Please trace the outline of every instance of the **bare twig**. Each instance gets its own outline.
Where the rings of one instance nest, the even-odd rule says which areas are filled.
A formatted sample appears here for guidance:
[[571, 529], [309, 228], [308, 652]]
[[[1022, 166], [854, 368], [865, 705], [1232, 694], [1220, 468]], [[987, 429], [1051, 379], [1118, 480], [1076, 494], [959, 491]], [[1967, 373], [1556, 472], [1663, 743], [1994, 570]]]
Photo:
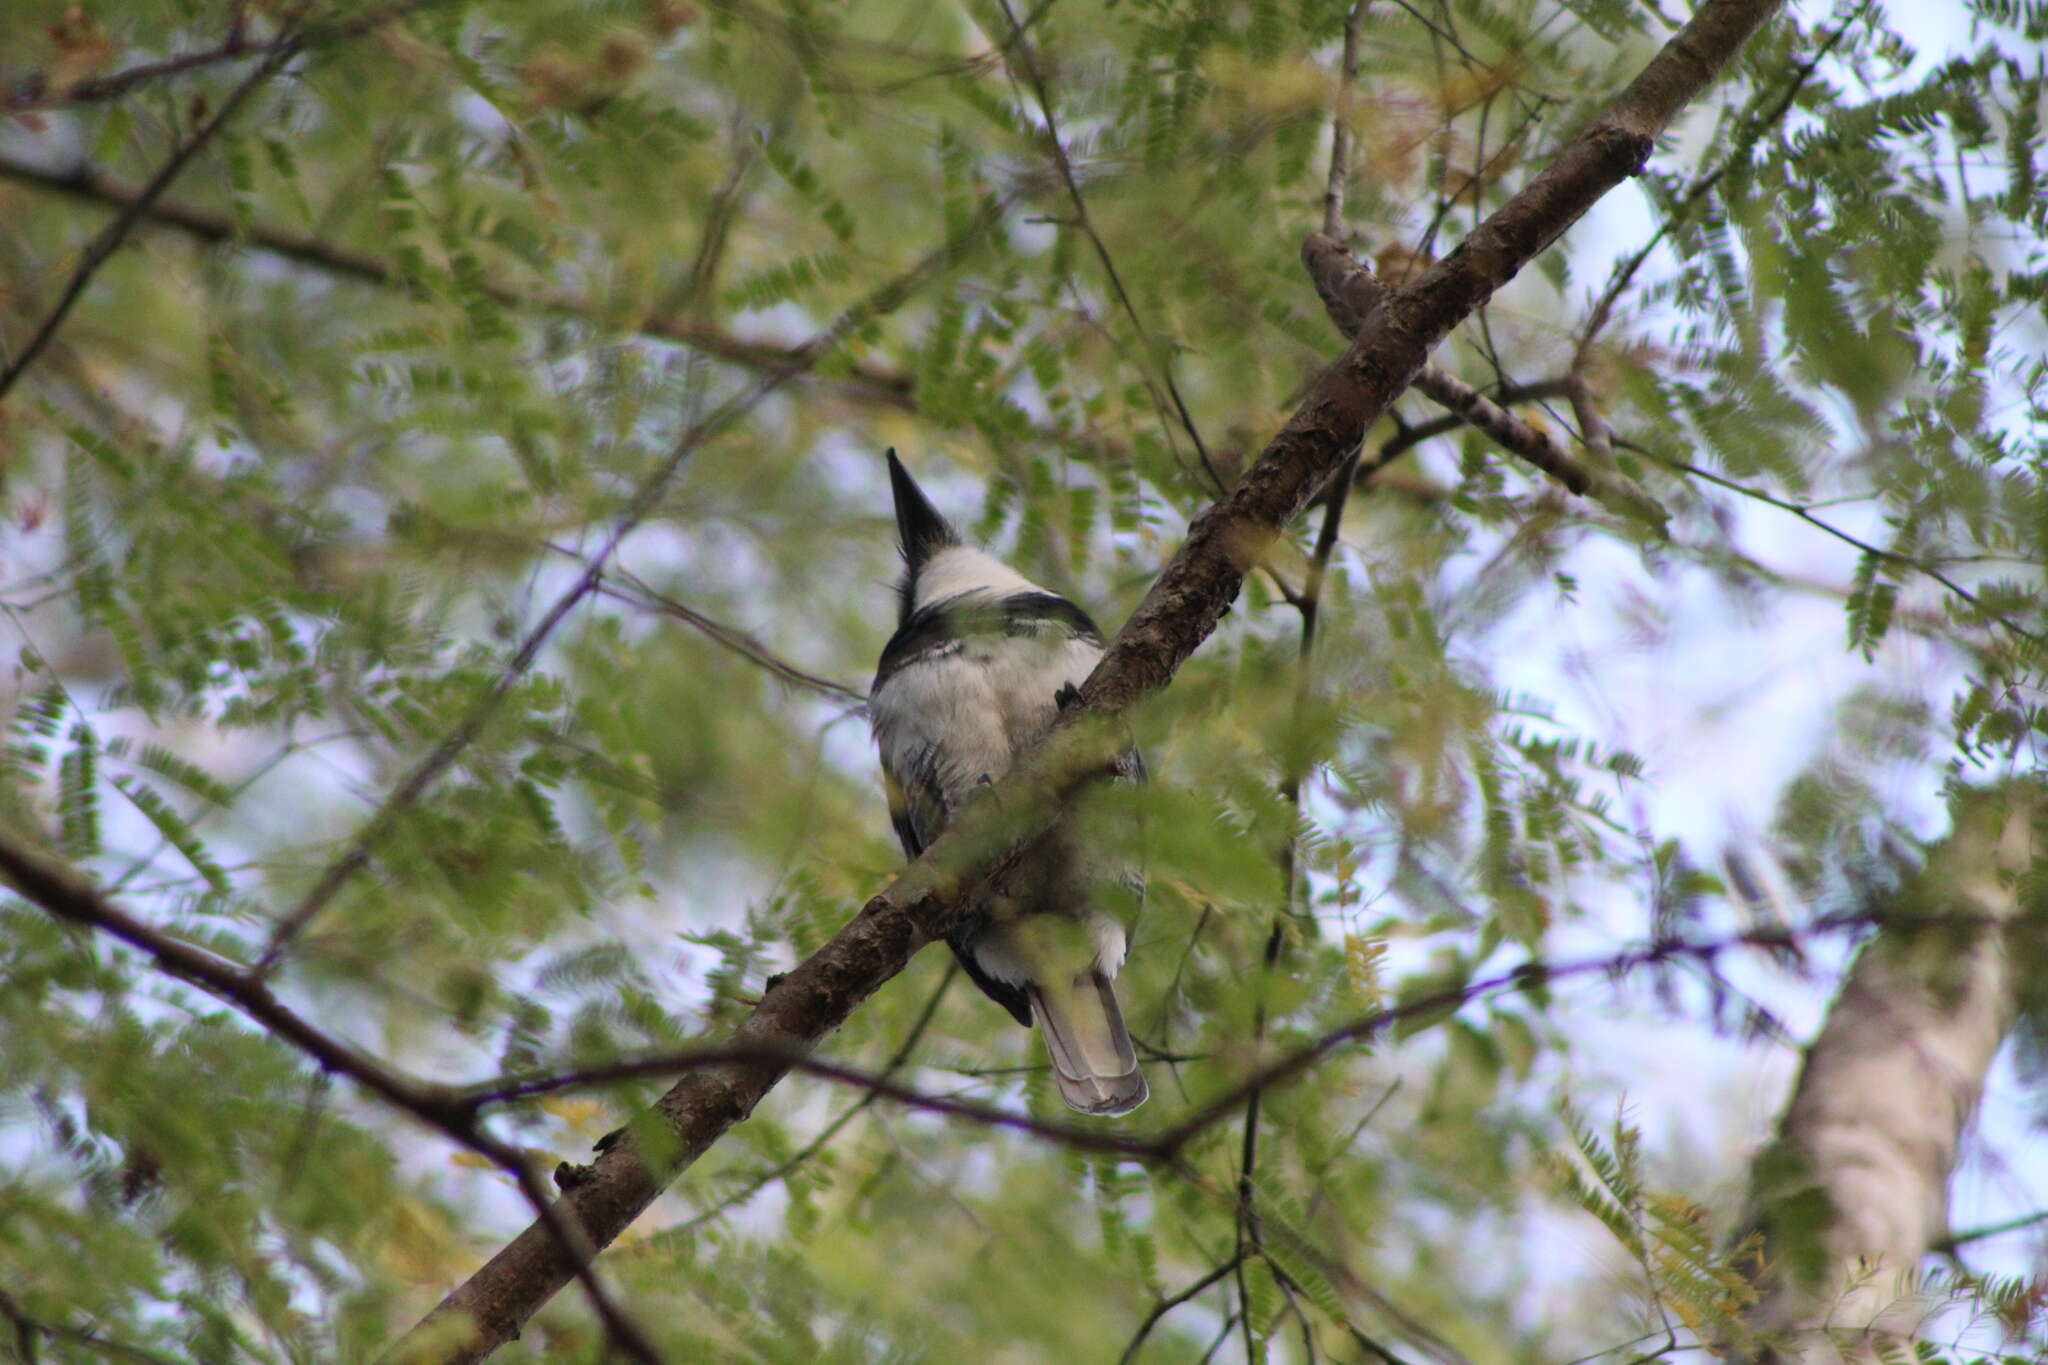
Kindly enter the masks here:
[[271, 49], [265, 59], [223, 101], [219, 108], [189, 137], [184, 140], [124, 209], [87, 245], [57, 299], [39, 323], [22, 350], [0, 371], [0, 401], [4, 398], [54, 338], [60, 326], [101, 267], [121, 245], [155, 199], [162, 194], [199, 152], [203, 150], [257, 89], [274, 76], [298, 51], [298, 38], [287, 36]]
[[2048, 1223], [2048, 1210], [2038, 1210], [2028, 1214], [1996, 1223], [1951, 1233], [1932, 1246], [1930, 1250], [1939, 1253], [1951, 1253], [1960, 1247], [1976, 1241], [1994, 1238]]
[[1119, 1358], [1119, 1365], [1131, 1365], [1147, 1337], [1160, 1320], [1176, 1308], [1188, 1302], [1238, 1268], [1241, 1258], [1234, 1256], [1178, 1293], [1158, 1301], [1141, 1323]]
[[[1430, 363], [1417, 374], [1414, 386], [1513, 453], [1578, 494], [1594, 496], [1606, 505], [1661, 529], [1669, 515], [1633, 481], [1610, 468], [1588, 468], [1549, 436], [1486, 397], [1476, 387]], [[1318, 234], [1305, 241], [1301, 255], [1334, 324], [1347, 336], [1355, 337], [1367, 328], [1393, 292], [1334, 239]]]
[[[207, 243], [237, 242], [330, 274], [385, 288], [409, 290], [403, 271], [387, 259], [317, 237], [255, 222], [241, 229], [231, 217], [187, 202], [161, 198], [145, 203], [139, 190], [85, 167], [61, 173], [0, 153], [0, 178], [98, 205], [125, 210], [139, 206], [145, 222], [178, 230]], [[804, 347], [749, 339], [682, 314], [660, 313], [639, 319], [632, 327], [641, 336], [685, 346], [751, 370], [804, 374]], [[598, 320], [608, 317], [608, 311], [592, 300], [556, 291], [523, 289], [500, 281], [486, 280], [481, 291], [500, 306]], [[842, 377], [831, 381], [866, 401], [911, 410], [912, 378], [906, 373], [860, 359], [849, 362]]]
[[1567, 379], [1567, 393], [1582, 440], [1593, 457], [1598, 469], [1612, 469], [1612, 432], [1595, 399], [1583, 365], [1584, 353], [1580, 353]]
[[850, 686], [806, 672], [775, 654], [753, 636], [708, 616], [680, 601], [655, 590], [631, 574], [620, 571], [616, 576], [623, 588], [606, 585], [600, 589], [605, 595], [673, 617], [762, 667], [781, 681], [829, 699], [859, 706], [866, 705], [866, 695]]
[[1332, 118], [1332, 143], [1330, 164], [1323, 201], [1323, 234], [1340, 243], [1349, 241], [1349, 234], [1344, 222], [1345, 206], [1353, 149], [1349, 116], [1358, 72], [1362, 27], [1373, 0], [1354, 0], [1344, 31], [1336, 105]]
[[1983, 615], [2019, 637], [2037, 645], [2048, 642], [2043, 635], [2018, 623], [2007, 615], [1991, 608], [1976, 594], [1932, 564], [1863, 539], [1816, 515], [1811, 507], [1726, 477], [1693, 463], [1627, 439], [1617, 439], [1617, 444], [1667, 467], [1794, 516], [1827, 535], [1867, 555], [1923, 575]]
[[[1324, 516], [1302, 590], [1296, 602], [1301, 621], [1301, 636], [1296, 664], [1295, 711], [1299, 717], [1311, 697], [1313, 652], [1319, 623], [1322, 591], [1336, 546], [1359, 455], [1356, 450], [1332, 478]], [[1236, 1275], [1248, 1359], [1254, 1358], [1249, 1291], [1243, 1266], [1249, 1251], [1264, 1252], [1254, 1177], [1263, 1096], [1255, 1091], [1247, 1101], [1241, 1141], [1238, 1189]], [[1261, 982], [1269, 980], [1284, 948], [1287, 922], [1294, 914], [1294, 896], [1300, 879], [1298, 842], [1290, 836], [1279, 851], [1282, 899], [1270, 926], [1261, 964]], [[1315, 1360], [1313, 1330], [1281, 1266], [1265, 1258], [1302, 1328], [1307, 1358]], [[1281, 793], [1298, 814], [1305, 772], [1291, 764], [1281, 780]], [[1263, 998], [1255, 1007], [1253, 1049], [1263, 1046], [1268, 1022]], [[1367, 0], [1361, 0], [1353, 15], [1354, 25]]]
[[247, 42], [242, 8], [237, 5], [227, 36], [214, 48], [179, 54], [59, 88], [42, 88], [0, 99], [0, 111], [22, 113], [75, 104], [112, 102], [140, 86], [172, 76], [224, 63], [256, 57], [273, 58], [349, 39], [443, 3], [449, 0], [405, 0], [351, 18], [308, 22], [303, 27], [263, 43]]
[[1721, 163], [1693, 179], [1644, 245], [1620, 263], [1591, 310], [1574, 354], [1573, 371], [1583, 368], [1586, 356], [1611, 317], [1613, 309], [1647, 260], [1678, 223], [1719, 184], [1736, 161], [1746, 157], [1766, 131], [1778, 124], [1788, 113], [1806, 83], [1844, 37], [1866, 14], [1874, 0], [1864, 0], [1857, 10], [1832, 31], [1797, 70], [1779, 100], [1739, 136]]
[[[1362, 456], [1354, 471], [1354, 482], [1363, 484], [1407, 451], [1424, 442], [1470, 424], [1470, 418], [1464, 412], [1449, 411], [1429, 420], [1405, 425], [1367, 457]], [[1558, 378], [1513, 385], [1495, 390], [1487, 402], [1503, 408], [1523, 403], [1535, 403], [1567, 396], [1568, 379]]]
[[1227, 485], [1216, 468], [1175, 379], [1171, 352], [1159, 345], [1142, 319], [1105, 242], [1093, 222], [1060, 131], [1049, 89], [1037, 56], [1026, 35], [1026, 27], [1011, 10], [1009, 0], [995, 0], [1010, 28], [1009, 40], [1014, 46], [1014, 67], [1018, 67], [1032, 91], [1046, 125], [1047, 145], [1075, 213], [1074, 224], [1090, 242], [1118, 303], [1140, 340], [1143, 367], [1156, 363], [1177, 420], [1194, 445], [1199, 460], [1220, 494]]

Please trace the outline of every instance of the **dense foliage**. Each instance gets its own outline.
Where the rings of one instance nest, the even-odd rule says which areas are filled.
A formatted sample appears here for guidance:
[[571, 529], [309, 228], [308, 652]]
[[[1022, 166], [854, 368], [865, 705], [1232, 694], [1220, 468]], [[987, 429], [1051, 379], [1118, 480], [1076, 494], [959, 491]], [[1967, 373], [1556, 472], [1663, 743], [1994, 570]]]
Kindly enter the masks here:
[[[416, 1075], [463, 1084], [714, 1038], [898, 867], [859, 704], [894, 608], [883, 447], [896, 446], [956, 521], [1112, 626], [1340, 345], [1295, 257], [1323, 216], [1334, 117], [1352, 137], [1344, 222], [1386, 279], [1449, 250], [1609, 99], [1678, 21], [1628, 0], [1367, 2], [1346, 82], [1347, 0], [815, 4], [788, 0], [430, 0], [399, 6], [107, 0], [0, 8], [0, 504], [6, 736], [0, 829], [82, 870], [148, 925], [243, 964], [274, 958], [276, 991], [329, 1033]], [[1405, 452], [1276, 546], [1218, 635], [1140, 719], [1149, 892], [1122, 993], [1154, 1078], [1133, 1132], [1165, 1127], [1273, 1047], [1539, 959], [1596, 962], [1654, 934], [1704, 942], [1841, 912], [1938, 823], [1938, 786], [2034, 766], [2048, 614], [2042, 6], [1982, 0], [1906, 31], [1868, 0], [1776, 20], [1649, 164], [1441, 349], [1437, 361], [1664, 504], [1669, 533], [1559, 487], [1414, 394], [1366, 445]], [[1795, 955], [1742, 947], [1418, 1010], [1204, 1134], [1175, 1169], [1119, 1161], [793, 1076], [598, 1265], [619, 1304], [669, 1358], [1114, 1360], [1164, 1298], [1224, 1271], [1149, 1329], [1141, 1358], [1648, 1359], [1727, 1332], [1750, 1292], [1736, 1205], [1775, 1093], [1746, 1084], [1825, 997], [1844, 934]], [[11, 898], [0, 906], [0, 1346], [32, 1360], [369, 1358], [532, 1215], [508, 1174], [124, 946]], [[829, 1052], [918, 1088], [1059, 1117], [1038, 1047], [930, 951], [860, 1011]], [[503, 1106], [487, 1122], [546, 1171], [659, 1091], [654, 1078]], [[1944, 1270], [1930, 1350], [2043, 1350], [2048, 1329], [2022, 1287]], [[14, 372], [117, 208], [226, 108], [231, 114], [97, 269], [38, 355]], [[598, 1360], [606, 1340], [572, 1288], [505, 1355]], [[247, 49], [125, 84], [109, 76], [240, 36]]]

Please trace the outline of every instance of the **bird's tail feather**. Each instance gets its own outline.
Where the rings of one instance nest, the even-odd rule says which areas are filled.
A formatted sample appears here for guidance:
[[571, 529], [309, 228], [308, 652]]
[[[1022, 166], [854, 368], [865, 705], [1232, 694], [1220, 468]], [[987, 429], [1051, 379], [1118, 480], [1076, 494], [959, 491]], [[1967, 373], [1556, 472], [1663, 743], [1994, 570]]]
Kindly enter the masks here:
[[1109, 977], [1092, 969], [1064, 984], [1031, 982], [1026, 985], [1034, 1017], [1044, 1035], [1054, 1067], [1054, 1075], [1063, 1099], [1072, 1109], [1092, 1116], [1116, 1116], [1132, 1111], [1145, 1101], [1149, 1093]]

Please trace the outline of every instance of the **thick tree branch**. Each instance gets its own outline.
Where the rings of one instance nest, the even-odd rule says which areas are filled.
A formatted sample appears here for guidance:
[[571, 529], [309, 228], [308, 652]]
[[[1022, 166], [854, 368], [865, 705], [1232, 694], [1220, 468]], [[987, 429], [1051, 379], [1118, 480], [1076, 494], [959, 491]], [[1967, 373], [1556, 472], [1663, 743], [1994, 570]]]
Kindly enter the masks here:
[[[1431, 348], [1608, 190], [1639, 169], [1656, 136], [1777, 7], [1772, 0], [1709, 0], [1602, 116], [1562, 150], [1556, 161], [1412, 287], [1391, 291], [1375, 322], [1314, 385], [1305, 402], [1229, 495], [1195, 520], [1184, 543], [1098, 665], [1058, 732], [862, 911], [835, 937], [781, 980], [734, 1033], [733, 1044], [808, 1047], [821, 1039], [953, 921], [976, 879], [1038, 821], [1050, 821], [1060, 787], [1101, 764], [1120, 739], [1087, 722], [1113, 716], [1162, 688], [1214, 628], [1263, 552], [1324, 485], [1425, 362]], [[789, 1068], [766, 1060], [701, 1068], [685, 1077], [656, 1104], [665, 1150], [642, 1153], [631, 1141], [606, 1151], [563, 1204], [594, 1245], [608, 1244], [655, 1199], [665, 1184], [749, 1112]], [[478, 1361], [506, 1341], [577, 1269], [544, 1228], [529, 1228], [454, 1292], [392, 1353], [397, 1360]], [[451, 1325], [463, 1341], [448, 1346]]]
[[[1442, 368], [1429, 363], [1417, 376], [1415, 387], [1508, 450], [1578, 494], [1592, 496], [1620, 512], [1661, 529], [1669, 515], [1634, 482], [1603, 464], [1589, 468], [1551, 437]], [[1373, 278], [1369, 269], [1335, 240], [1316, 234], [1303, 243], [1302, 257], [1334, 325], [1347, 337], [1357, 337], [1384, 302], [1389, 288]], [[1606, 428], [1588, 408], [1581, 410], [1581, 425], [1586, 429], [1588, 445], [1598, 454], [1604, 450]], [[1590, 404], [1583, 382], [1570, 375], [1561, 384], [1563, 395]]]

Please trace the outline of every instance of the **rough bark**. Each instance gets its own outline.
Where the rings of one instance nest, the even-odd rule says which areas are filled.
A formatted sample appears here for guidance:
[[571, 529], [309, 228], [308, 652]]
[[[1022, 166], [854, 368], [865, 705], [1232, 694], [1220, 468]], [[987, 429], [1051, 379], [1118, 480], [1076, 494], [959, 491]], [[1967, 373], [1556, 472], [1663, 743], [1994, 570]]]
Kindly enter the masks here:
[[1885, 1343], [1906, 1347], [1895, 1359], [1911, 1359], [1910, 1327], [1920, 1315], [1914, 1280], [1921, 1260], [1947, 1236], [1947, 1188], [1965, 1128], [1978, 1102], [1988, 1069], [2014, 1019], [2013, 963], [2005, 930], [2026, 908], [2021, 877], [2036, 854], [2037, 793], [1970, 794], [1956, 801], [1954, 830], [1892, 904], [1875, 907], [1890, 922], [1861, 950], [1807, 1055], [1775, 1138], [1755, 1165], [1750, 1224], [1764, 1237], [1762, 1293], [1745, 1321], [1757, 1339], [1740, 1345], [1738, 1357], [1760, 1365], [1877, 1360]]
[[[1160, 689], [1213, 630], [1258, 558], [1360, 444], [1366, 431], [1422, 368], [1432, 348], [1609, 190], [1640, 169], [1658, 134], [1777, 8], [1776, 0], [1708, 0], [1601, 117], [1584, 129], [1542, 173], [1413, 286], [1392, 291], [1374, 321], [1326, 373], [1234, 490], [1204, 513], [1088, 680], [1069, 721], [1114, 715]], [[963, 892], [1043, 819], [1073, 775], [1105, 762], [1117, 742], [1088, 724], [1069, 724], [975, 811], [961, 821], [825, 946], [775, 985], [735, 1034], [736, 1041], [805, 1047], [823, 1038], [948, 925]], [[662, 1098], [653, 1119], [634, 1125], [647, 1150], [629, 1141], [607, 1151], [565, 1195], [561, 1208], [595, 1248], [606, 1246], [648, 1206], [663, 1187], [752, 1109], [788, 1068], [763, 1062], [693, 1070]], [[547, 1228], [537, 1223], [508, 1244], [393, 1348], [390, 1360], [470, 1363], [485, 1358], [573, 1276], [575, 1268]]]

